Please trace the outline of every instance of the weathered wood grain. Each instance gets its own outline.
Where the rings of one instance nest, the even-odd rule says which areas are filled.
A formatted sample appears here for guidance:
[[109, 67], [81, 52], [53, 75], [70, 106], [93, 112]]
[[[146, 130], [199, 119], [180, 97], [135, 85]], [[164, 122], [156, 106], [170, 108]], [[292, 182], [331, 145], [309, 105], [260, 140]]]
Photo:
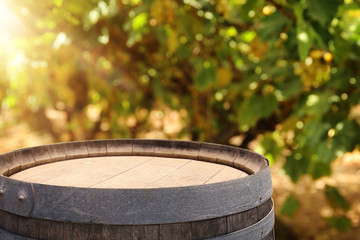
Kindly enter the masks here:
[[63, 143], [66, 156], [66, 159], [72, 159], [88, 157], [87, 143], [84, 141], [78, 141], [76, 142], [71, 142]]
[[[60, 222], [42, 219], [23, 217], [0, 210], [0, 215], [4, 221], [0, 221], [0, 230], [4, 229], [9, 232], [35, 239], [70, 240], [75, 239], [92, 239], [96, 240], [123, 239], [154, 239], [158, 240], [173, 239], [203, 239], [226, 235], [248, 227], [257, 222], [257, 214], [259, 207], [230, 216], [191, 222], [184, 222], [168, 224], [132, 225], [107, 225], [101, 224]], [[270, 230], [268, 234], [263, 236], [260, 240], [271, 240], [275, 239], [273, 230]], [[266, 202], [272, 203], [271, 200]]]
[[194, 222], [191, 223], [191, 239], [201, 239], [208, 238], [225, 234], [227, 233], [227, 223], [226, 218], [218, 218], [216, 219], [212, 219]]
[[10, 178], [31, 182], [53, 185], [79, 187], [114, 188], [157, 188], [186, 186], [221, 182], [236, 179], [247, 176], [245, 173], [237, 169], [222, 165], [211, 163], [178, 158], [153, 157], [145, 156], [107, 156], [103, 157], [96, 157], [75, 159], [42, 165], [13, 174]]
[[228, 233], [234, 232], [240, 229], [242, 229], [253, 224], [257, 222], [257, 208], [255, 208], [242, 212], [242, 214], [237, 214], [231, 215], [227, 217], [228, 225]]
[[106, 142], [101, 140], [92, 140], [90, 141], [86, 141], [87, 149], [89, 157], [104, 156], [106, 156], [106, 150], [107, 152], [106, 146]]
[[196, 159], [198, 158], [200, 150], [201, 144], [202, 143], [196, 142], [180, 141], [176, 141], [175, 140], [174, 145], [173, 157], [181, 158]]
[[51, 157], [48, 151], [48, 147], [46, 146], [36, 146], [38, 147], [33, 147], [31, 150], [37, 166], [40, 165], [44, 164], [52, 162], [51, 161]]
[[159, 232], [160, 230], [159, 239], [160, 240], [167, 240], [169, 239], [176, 240], [191, 239], [192, 237], [191, 227], [191, 223], [176, 223], [172, 224], [161, 224], [160, 227]]
[[65, 147], [63, 143], [56, 143], [58, 144], [46, 145], [46, 147], [47, 149], [51, 158], [50, 161], [53, 162], [61, 161], [66, 159]]
[[142, 239], [155, 240], [159, 239], [159, 229], [160, 229], [159, 225], [142, 225], [116, 226], [112, 225], [107, 227], [108, 231], [108, 239], [111, 240], [115, 240], [122, 239], [127, 240], [138, 239]]
[[109, 140], [105, 140], [106, 146], [107, 155], [110, 156], [126, 156], [133, 155], [133, 140], [127, 139], [122, 139], [120, 140], [116, 139], [113, 139]]
[[270, 211], [273, 206], [272, 200], [270, 199], [268, 199], [257, 207], [257, 221], [258, 221], [264, 218]]

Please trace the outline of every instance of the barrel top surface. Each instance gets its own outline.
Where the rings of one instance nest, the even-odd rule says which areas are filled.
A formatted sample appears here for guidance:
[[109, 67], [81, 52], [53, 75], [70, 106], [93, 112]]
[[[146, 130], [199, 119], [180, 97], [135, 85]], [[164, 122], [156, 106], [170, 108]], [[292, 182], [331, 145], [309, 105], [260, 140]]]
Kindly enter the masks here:
[[214, 183], [236, 179], [248, 176], [248, 174], [238, 169], [223, 165], [207, 162], [188, 159], [144, 156], [104, 156], [100, 157], [92, 157], [76, 159], [51, 163], [30, 168], [16, 173], [10, 177], [14, 179], [28, 182], [45, 184], [50, 185], [95, 188], [151, 188], [178, 187], [207, 184]]

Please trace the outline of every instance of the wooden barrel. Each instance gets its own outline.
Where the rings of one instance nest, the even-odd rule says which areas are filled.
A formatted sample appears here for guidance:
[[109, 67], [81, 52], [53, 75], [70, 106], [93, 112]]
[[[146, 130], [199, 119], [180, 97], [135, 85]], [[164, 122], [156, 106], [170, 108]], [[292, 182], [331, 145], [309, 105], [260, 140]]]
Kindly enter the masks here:
[[247, 239], [251, 240], [274, 239], [274, 212], [272, 198], [272, 186], [268, 160], [264, 157], [248, 150], [216, 144], [182, 141], [154, 140], [102, 140], [60, 143], [17, 150], [0, 155], [0, 239], [102, 239]]

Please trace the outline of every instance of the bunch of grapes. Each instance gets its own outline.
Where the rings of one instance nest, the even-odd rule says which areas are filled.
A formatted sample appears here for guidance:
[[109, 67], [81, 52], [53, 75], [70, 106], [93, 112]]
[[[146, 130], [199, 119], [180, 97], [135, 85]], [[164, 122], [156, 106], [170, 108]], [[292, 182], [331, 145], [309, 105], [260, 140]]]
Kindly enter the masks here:
[[228, 0], [219, 0], [216, 5], [216, 12], [225, 16], [226, 17], [229, 13], [231, 10], [231, 6], [228, 2]]
[[303, 61], [298, 64], [295, 68], [295, 74], [301, 77], [301, 80], [303, 84], [305, 91], [308, 91], [315, 88], [315, 89], [319, 87], [328, 80], [330, 76], [331, 64], [333, 60], [333, 56], [331, 52], [320, 50], [312, 50], [307, 58]]
[[177, 6], [177, 3], [173, 0], [155, 0], [152, 4], [150, 10], [150, 14], [151, 18], [150, 23], [152, 26], [159, 25], [170, 24], [174, 23], [175, 17], [175, 10]]

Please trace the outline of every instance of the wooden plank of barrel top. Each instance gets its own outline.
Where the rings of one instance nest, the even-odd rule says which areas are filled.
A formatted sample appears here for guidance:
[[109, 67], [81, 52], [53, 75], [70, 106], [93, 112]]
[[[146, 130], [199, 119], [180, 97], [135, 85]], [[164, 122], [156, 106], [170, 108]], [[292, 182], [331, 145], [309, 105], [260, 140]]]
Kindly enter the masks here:
[[98, 157], [75, 159], [42, 165], [21, 171], [11, 176], [13, 179], [35, 183], [64, 186], [95, 188], [151, 188], [174, 187], [197, 185], [221, 182], [248, 176], [249, 175], [240, 170], [223, 165], [194, 160], [177, 158], [173, 159], [169, 158], [142, 156], [105, 156], [103, 157]]
[[127, 140], [103, 140], [61, 143], [18, 150], [0, 155], [0, 220], [0, 239], [157, 239], [233, 239], [266, 240], [274, 239], [274, 211], [271, 197], [272, 187], [268, 162], [266, 158], [250, 151], [228, 146], [196, 142], [155, 140]]

